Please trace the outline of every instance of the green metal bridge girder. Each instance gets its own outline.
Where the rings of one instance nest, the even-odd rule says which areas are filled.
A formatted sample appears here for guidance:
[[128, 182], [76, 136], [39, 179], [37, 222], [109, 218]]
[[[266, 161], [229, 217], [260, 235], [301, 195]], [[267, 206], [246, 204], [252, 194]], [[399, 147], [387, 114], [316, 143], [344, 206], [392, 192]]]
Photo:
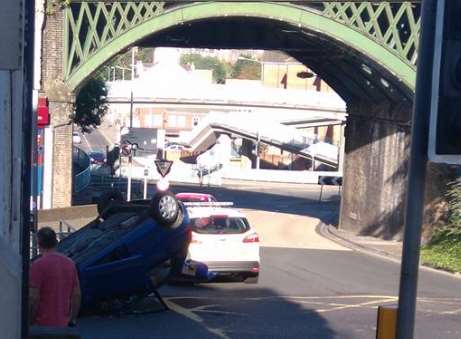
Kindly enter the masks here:
[[285, 22], [294, 26], [327, 36], [338, 43], [359, 52], [388, 71], [399, 81], [413, 91], [415, 86], [417, 52], [420, 27], [420, 1], [380, 2], [322, 2], [314, 1], [310, 4], [301, 6], [294, 3], [254, 2], [197, 2], [184, 5], [171, 2], [144, 2], [140, 1], [124, 2], [108, 2], [78, 1], [65, 8], [64, 47], [64, 76], [70, 90], [76, 90], [84, 80], [112, 57], [141, 40], [163, 30], [194, 21], [225, 17], [237, 17], [260, 18]]

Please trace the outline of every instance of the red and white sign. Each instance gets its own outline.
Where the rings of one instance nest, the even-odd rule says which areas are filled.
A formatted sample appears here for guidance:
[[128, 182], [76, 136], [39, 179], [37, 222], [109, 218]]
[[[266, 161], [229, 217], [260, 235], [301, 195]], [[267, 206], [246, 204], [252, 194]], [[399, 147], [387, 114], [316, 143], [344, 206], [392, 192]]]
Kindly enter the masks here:
[[50, 123], [49, 112], [48, 101], [47, 97], [39, 97], [38, 99], [37, 114], [37, 123], [39, 128], [42, 128], [49, 125]]

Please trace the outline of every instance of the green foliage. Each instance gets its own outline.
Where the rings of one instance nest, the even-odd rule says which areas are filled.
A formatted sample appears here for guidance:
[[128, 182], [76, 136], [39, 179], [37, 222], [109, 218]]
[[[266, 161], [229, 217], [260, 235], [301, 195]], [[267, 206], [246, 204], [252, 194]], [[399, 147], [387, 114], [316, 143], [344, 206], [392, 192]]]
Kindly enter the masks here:
[[448, 220], [448, 224], [444, 227], [436, 230], [429, 244], [422, 249], [422, 261], [427, 264], [434, 267], [443, 269], [454, 272], [461, 272], [461, 181], [456, 181], [449, 184], [446, 197], [448, 202], [449, 211]]
[[449, 208], [449, 220], [448, 218], [449, 225], [452, 229], [456, 229], [458, 234], [461, 234], [461, 181], [456, 181], [449, 184], [449, 188], [448, 190], [447, 197]]
[[439, 235], [436, 240], [423, 248], [421, 252], [421, 258], [423, 263], [432, 267], [446, 270], [452, 272], [461, 272], [461, 236], [445, 236]]
[[231, 73], [231, 77], [235, 79], [260, 80], [261, 78], [261, 65], [258, 60], [254, 60], [251, 56], [243, 55], [242, 54], [242, 58], [237, 60], [233, 67], [233, 69]]
[[183, 54], [180, 61], [181, 65], [194, 64], [195, 69], [199, 69], [212, 70], [213, 72], [213, 80], [217, 83], [221, 84], [225, 83], [225, 80], [227, 76], [226, 64], [222, 62], [217, 58], [208, 56], [203, 56], [197, 53], [192, 53], [190, 54]]
[[76, 102], [74, 107], [74, 111], [71, 117], [71, 121], [78, 126], [83, 132], [87, 133], [101, 124], [103, 116], [106, 114], [108, 108], [107, 99], [107, 89], [103, 80], [99, 77], [95, 77], [87, 81], [87, 82], [80, 90], [76, 98]]
[[153, 62], [153, 53], [154, 49], [152, 48], [138, 48], [138, 51], [135, 57], [136, 57], [136, 60], [140, 60], [141, 61], [145, 64], [152, 64]]
[[64, 8], [69, 6], [71, 4], [72, 0], [47, 0], [46, 3], [46, 14], [51, 15]]

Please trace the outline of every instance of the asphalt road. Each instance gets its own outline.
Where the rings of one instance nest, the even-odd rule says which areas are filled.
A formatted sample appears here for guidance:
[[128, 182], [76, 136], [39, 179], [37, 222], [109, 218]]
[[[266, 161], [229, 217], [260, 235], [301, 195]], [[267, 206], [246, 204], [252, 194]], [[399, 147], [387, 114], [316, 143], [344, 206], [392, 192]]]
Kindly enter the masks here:
[[[398, 278], [398, 266], [392, 263], [369, 257], [351, 251], [291, 249], [287, 248], [262, 248], [262, 271], [259, 285], [247, 285], [240, 283], [205, 284], [187, 287], [164, 287], [161, 291], [170, 306], [170, 311], [150, 314], [124, 316], [116, 318], [92, 316], [81, 320], [84, 338], [201, 338], [230, 338], [234, 339], [247, 338], [375, 338], [376, 306], [395, 304]], [[461, 301], [460, 280], [426, 272], [421, 275], [421, 287], [415, 339], [459, 339], [461, 335], [460, 321]], [[158, 310], [158, 305], [151, 299], [149, 307]]]
[[[394, 305], [397, 301], [399, 274], [400, 265], [343, 248], [317, 235], [314, 230], [319, 221], [334, 222], [339, 207], [337, 189], [331, 188], [327, 189], [324, 202], [318, 202], [319, 186], [271, 185], [254, 185], [242, 183], [223, 188], [179, 186], [172, 187], [176, 191], [203, 191], [213, 193], [222, 201], [233, 201], [249, 215], [250, 222], [263, 234], [261, 255], [262, 269], [259, 284], [249, 285], [242, 283], [218, 283], [189, 286], [164, 286], [160, 292], [165, 296], [171, 311], [139, 315], [127, 315], [116, 317], [96, 315], [84, 317], [79, 326], [85, 339], [108, 338], [120, 339], [175, 338], [207, 339], [216, 338], [234, 339], [255, 338], [352, 338], [356, 339], [375, 338], [377, 305]], [[420, 274], [420, 285], [415, 339], [461, 339], [461, 279], [423, 270]], [[144, 302], [144, 309], [158, 309], [158, 305], [153, 298]]]
[[79, 147], [86, 152], [94, 152], [92, 151], [105, 152], [106, 150], [106, 145], [109, 145], [110, 143], [98, 129], [94, 129], [91, 133], [85, 134], [80, 133], [82, 141], [81, 144], [75, 146]]

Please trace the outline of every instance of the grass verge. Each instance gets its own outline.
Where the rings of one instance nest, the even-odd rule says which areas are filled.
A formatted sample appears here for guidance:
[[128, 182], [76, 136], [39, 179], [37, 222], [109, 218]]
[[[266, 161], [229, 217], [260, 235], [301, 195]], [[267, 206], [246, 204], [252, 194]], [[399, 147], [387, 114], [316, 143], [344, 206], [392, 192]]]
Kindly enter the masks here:
[[457, 235], [441, 234], [429, 244], [423, 247], [421, 253], [421, 259], [424, 264], [436, 268], [452, 272], [461, 272], [461, 235]]

